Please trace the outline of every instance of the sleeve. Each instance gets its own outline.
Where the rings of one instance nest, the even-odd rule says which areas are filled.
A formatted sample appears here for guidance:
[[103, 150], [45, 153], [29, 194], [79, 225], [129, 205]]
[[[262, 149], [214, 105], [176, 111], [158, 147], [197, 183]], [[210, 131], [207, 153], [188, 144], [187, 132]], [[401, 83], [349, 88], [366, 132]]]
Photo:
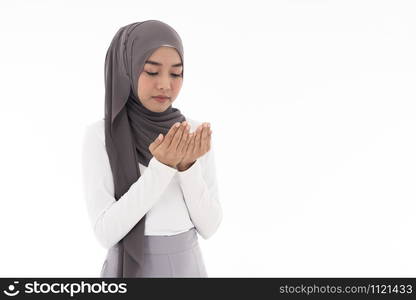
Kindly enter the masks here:
[[203, 156], [197, 159], [193, 165], [188, 169], [178, 173], [179, 181], [191, 219], [200, 235], [206, 240], [212, 236], [217, 230], [222, 220], [222, 208], [219, 199], [218, 185], [217, 181], [215, 159], [213, 147]]
[[174, 176], [177, 170], [160, 162], [153, 156], [147, 168], [138, 179], [129, 189], [117, 202], [114, 197], [114, 188], [113, 177], [109, 160], [105, 146], [104, 138], [103, 140], [95, 129], [91, 125], [87, 127], [83, 140], [82, 159], [83, 185], [89, 218], [96, 237], [100, 243], [104, 248], [109, 249], [122, 239], [152, 207], [158, 200]]

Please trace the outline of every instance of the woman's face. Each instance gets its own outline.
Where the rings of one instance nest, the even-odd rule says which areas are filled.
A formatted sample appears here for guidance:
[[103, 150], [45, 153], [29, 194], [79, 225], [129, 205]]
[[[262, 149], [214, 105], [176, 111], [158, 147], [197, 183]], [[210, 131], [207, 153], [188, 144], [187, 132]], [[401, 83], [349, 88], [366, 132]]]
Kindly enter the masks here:
[[[137, 93], [140, 101], [146, 108], [154, 112], [163, 112], [171, 105], [176, 98], [182, 86], [183, 79], [182, 74], [183, 67], [180, 56], [175, 48], [163, 46], [155, 50], [145, 63], [143, 70], [138, 79], [138, 89]], [[164, 101], [158, 101], [155, 97], [160, 95], [167, 97], [169, 98]]]

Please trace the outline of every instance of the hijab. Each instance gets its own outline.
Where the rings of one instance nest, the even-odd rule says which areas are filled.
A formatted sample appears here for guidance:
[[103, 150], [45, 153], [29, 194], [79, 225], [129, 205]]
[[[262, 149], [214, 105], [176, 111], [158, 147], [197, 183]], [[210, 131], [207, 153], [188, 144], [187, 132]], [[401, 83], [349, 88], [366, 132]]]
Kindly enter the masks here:
[[[161, 132], [164, 136], [174, 123], [186, 120], [179, 109], [173, 108], [171, 104], [164, 112], [153, 112], [143, 106], [137, 94], [138, 88], [138, 79], [143, 69], [146, 59], [158, 48], [162, 46], [170, 46], [177, 50], [184, 65], [182, 40], [177, 32], [167, 24], [157, 20], [147, 20], [147, 21], [131, 23], [119, 29], [112, 40], [107, 52], [105, 60], [105, 143], [113, 177], [114, 189], [114, 196], [117, 202], [140, 177], [139, 163], [147, 167], [152, 156], [148, 148]], [[117, 244], [120, 249], [117, 259], [117, 274], [113, 277], [141, 277], [144, 260], [143, 244], [146, 213], [135, 225]]]

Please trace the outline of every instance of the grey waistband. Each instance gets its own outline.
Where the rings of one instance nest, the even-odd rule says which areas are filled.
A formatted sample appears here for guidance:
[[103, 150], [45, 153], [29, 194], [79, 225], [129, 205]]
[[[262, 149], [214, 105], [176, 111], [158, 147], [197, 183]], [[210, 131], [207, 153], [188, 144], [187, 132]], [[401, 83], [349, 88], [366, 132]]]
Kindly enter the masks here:
[[174, 253], [184, 251], [193, 247], [198, 243], [197, 233], [195, 228], [191, 228], [190, 230], [182, 233], [170, 236], [158, 236], [152, 235], [148, 236], [144, 236], [144, 254], [163, 254]]

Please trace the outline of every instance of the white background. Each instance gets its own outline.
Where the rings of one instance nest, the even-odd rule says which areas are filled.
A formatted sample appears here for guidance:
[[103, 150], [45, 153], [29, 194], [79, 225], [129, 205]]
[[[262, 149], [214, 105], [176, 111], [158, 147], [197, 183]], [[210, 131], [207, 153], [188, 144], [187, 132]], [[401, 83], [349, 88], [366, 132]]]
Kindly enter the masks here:
[[327, 1], [321, 0], [267, 1], [9, 1], [1, 0], [0, 5], [0, 79], [1, 83], [0, 152], [0, 176], [1, 188], [0, 227], [1, 233], [0, 276], [81, 277], [98, 276], [106, 253], [95, 238], [87, 214], [81, 182], [81, 143], [85, 125], [104, 117], [104, 58], [112, 37], [121, 26], [146, 19], [158, 19], [174, 27], [183, 39], [185, 58], [184, 86], [174, 104], [185, 115], [197, 120], [211, 122], [224, 220], [218, 230], [209, 240], [199, 238], [209, 277], [416, 276], [415, 240], [416, 122], [416, 6], [414, 1]]

